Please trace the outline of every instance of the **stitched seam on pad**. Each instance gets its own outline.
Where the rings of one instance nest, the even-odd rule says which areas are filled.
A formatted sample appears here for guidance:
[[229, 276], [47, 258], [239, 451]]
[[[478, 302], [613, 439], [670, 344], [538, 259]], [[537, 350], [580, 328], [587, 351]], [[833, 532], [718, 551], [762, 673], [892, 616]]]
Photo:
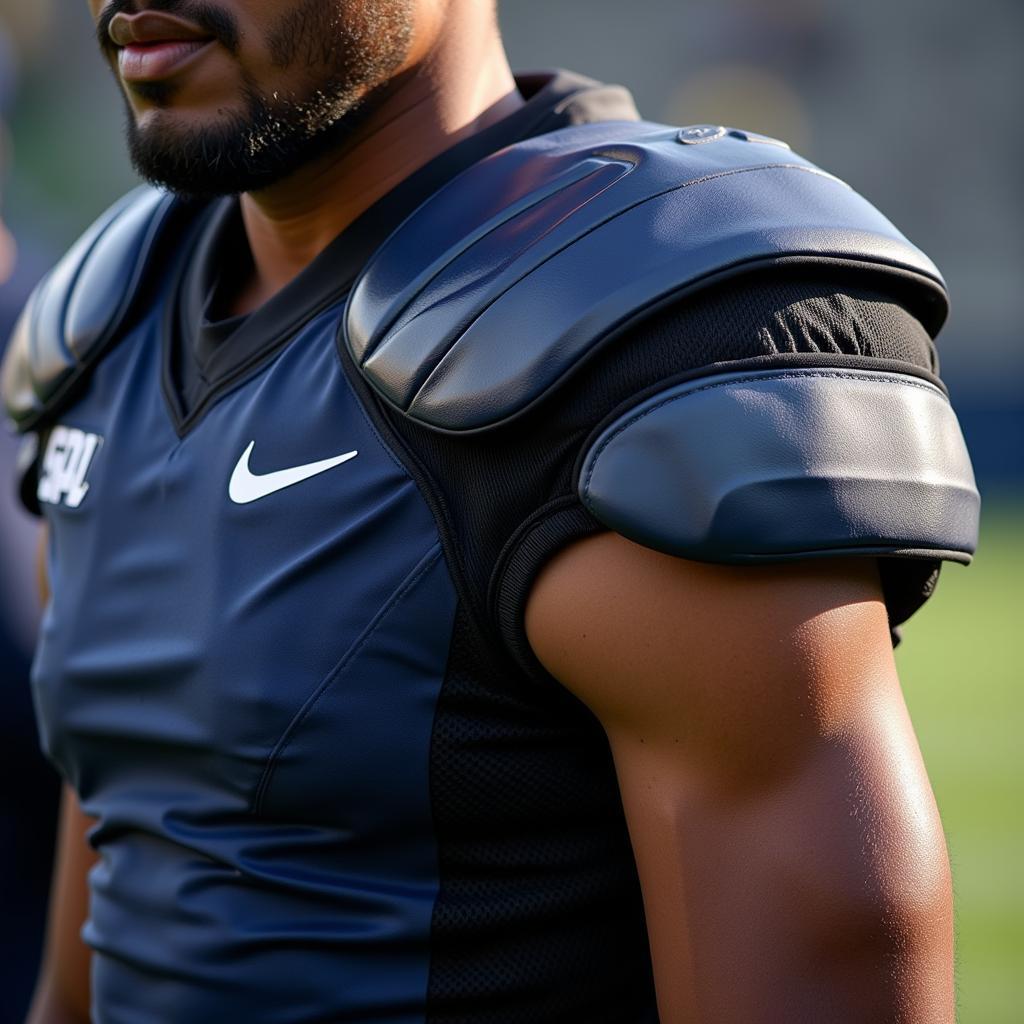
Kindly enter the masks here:
[[304, 722], [315, 708], [321, 699], [377, 632], [392, 610], [399, 604], [441, 557], [443, 552], [439, 544], [435, 543], [383, 605], [360, 636], [318, 686], [289, 723], [271, 751], [255, 790], [250, 809], [253, 814], [260, 812], [281, 757]]
[[666, 398], [640, 413], [635, 414], [611, 433], [598, 447], [591, 458], [583, 486], [583, 497], [591, 511], [589, 488], [597, 464], [604, 450], [622, 433], [643, 419], [664, 407], [699, 393], [736, 385], [769, 380], [819, 378], [829, 378], [843, 380], [858, 380], [871, 383], [885, 382], [924, 390], [946, 400], [941, 391], [933, 385], [887, 374], [869, 375], [862, 372], [822, 371], [796, 372], [791, 371], [783, 373], [766, 373], [709, 384]]

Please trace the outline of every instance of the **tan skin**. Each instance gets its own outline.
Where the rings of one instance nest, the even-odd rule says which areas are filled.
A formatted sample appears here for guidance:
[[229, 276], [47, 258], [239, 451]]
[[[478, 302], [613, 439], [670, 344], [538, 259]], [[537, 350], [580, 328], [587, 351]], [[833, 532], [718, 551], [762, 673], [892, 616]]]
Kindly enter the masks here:
[[[526, 609], [527, 636], [544, 666], [596, 713], [610, 739], [643, 890], [662, 1024], [746, 1024], [788, 1022], [947, 1024], [954, 1020], [951, 884], [941, 824], [899, 688], [875, 564], [869, 560], [836, 560], [771, 567], [739, 568], [705, 565], [654, 553], [613, 534], [600, 534], [559, 553], [538, 577]], [[519, 102], [488, 0], [417, 0], [415, 30], [407, 61], [358, 132], [345, 146], [262, 192], [241, 197], [256, 270], [232, 302], [237, 312], [251, 310], [281, 289], [366, 208], [414, 170], [455, 142], [512, 111]], [[65, 795], [58, 865], [45, 962], [29, 1024], [80, 1024], [88, 1020], [88, 952], [77, 936], [86, 913], [86, 873], [94, 859], [83, 838], [89, 823], [69, 791]], [[172, 112], [183, 120], [212, 118], [231, 96], [240, 60], [257, 73], [264, 20], [294, 0], [217, 0], [242, 22], [246, 42], [236, 58], [221, 53], [203, 70], [226, 95], [215, 95], [211, 83], [184, 93]], [[132, 107], [141, 122], [151, 113], [137, 96]], [[90, 0], [95, 17], [104, 2]]]
[[744, 568], [699, 564], [653, 552], [614, 534], [601, 534], [558, 554], [535, 583], [525, 618], [532, 647], [546, 667], [596, 713], [609, 736], [643, 890], [662, 1024], [808, 1021], [946, 1024], [954, 1019], [952, 886], [941, 824], [897, 678], [876, 566], [872, 560], [839, 560]]
[[[35, 995], [26, 1024], [86, 1024], [89, 1020], [90, 992], [90, 953], [79, 935], [88, 915], [88, 872], [99, 858], [87, 843], [87, 833], [94, 821], [81, 811], [74, 789], [65, 783], [62, 790], [56, 854], [43, 959]], [[45, 529], [41, 532], [38, 563], [39, 594], [45, 604], [49, 596], [46, 563], [47, 534]]]

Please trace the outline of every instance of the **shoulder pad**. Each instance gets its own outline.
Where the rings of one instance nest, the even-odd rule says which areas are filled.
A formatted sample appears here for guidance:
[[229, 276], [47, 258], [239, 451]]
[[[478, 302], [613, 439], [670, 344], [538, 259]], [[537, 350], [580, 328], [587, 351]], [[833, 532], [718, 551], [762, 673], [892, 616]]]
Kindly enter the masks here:
[[343, 326], [345, 343], [360, 370], [385, 401], [421, 424], [446, 432], [477, 432], [507, 422], [543, 398], [604, 343], [654, 308], [724, 277], [784, 261], [857, 264], [908, 278], [917, 315], [934, 336], [947, 316], [944, 283], [933, 263], [862, 197], [779, 142], [747, 132], [709, 126], [678, 129], [642, 122], [608, 122], [565, 129], [512, 146], [470, 168], [420, 207], [375, 254], [352, 290]]
[[790, 560], [827, 555], [880, 555], [969, 562], [977, 544], [980, 499], [963, 437], [944, 389], [925, 377], [888, 371], [824, 366], [742, 371], [695, 379], [673, 385], [617, 417], [586, 447], [578, 471], [578, 493], [585, 508], [604, 525], [644, 546], [700, 561], [735, 563]]
[[146, 186], [129, 193], [105, 213], [79, 240], [33, 292], [14, 329], [2, 367], [2, 394], [7, 413], [21, 432], [30, 430], [56, 409], [63, 397], [106, 350], [128, 313], [151, 258], [156, 241], [175, 202], [174, 197]]

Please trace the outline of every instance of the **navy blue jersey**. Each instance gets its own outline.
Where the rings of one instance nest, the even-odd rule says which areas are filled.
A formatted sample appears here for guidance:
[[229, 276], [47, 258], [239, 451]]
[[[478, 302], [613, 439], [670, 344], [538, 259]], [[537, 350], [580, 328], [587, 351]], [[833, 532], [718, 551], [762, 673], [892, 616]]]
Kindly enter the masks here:
[[[298, 1020], [358, 1014], [418, 1020], [426, 984], [425, 948], [438, 882], [426, 772], [434, 707], [444, 674], [456, 602], [433, 519], [411, 479], [373, 430], [346, 385], [332, 342], [336, 309], [319, 316], [260, 374], [222, 399], [186, 438], [177, 436], [159, 390], [159, 309], [132, 332], [50, 439], [39, 480], [51, 533], [49, 569], [54, 595], [43, 625], [35, 679], [46, 748], [100, 822], [90, 839], [104, 857], [92, 877], [91, 915], [84, 937], [98, 952], [94, 980], [100, 1020], [236, 1019], [242, 991], [248, 1019]], [[297, 485], [270, 489], [271, 474], [351, 451], [358, 455]], [[230, 482], [246, 451], [250, 489], [232, 497]], [[70, 460], [75, 480], [59, 475]]]
[[[601, 528], [573, 495], [573, 468], [586, 437], [620, 403], [687, 369], [776, 354], [883, 359], [927, 372], [935, 367], [931, 339], [891, 283], [843, 269], [782, 268], [714, 288], [641, 321], [560, 391], [512, 425], [487, 435], [445, 436], [401, 417], [368, 386], [341, 339], [343, 311], [351, 278], [382, 236], [457, 166], [449, 155], [335, 242], [294, 284], [243, 323], [216, 320], [217, 276], [241, 241], [231, 201], [181, 209], [165, 256], [106, 354], [41, 425], [34, 493], [50, 527], [49, 570], [52, 588], [33, 677], [45, 748], [97, 821], [89, 840], [99, 852], [84, 937], [93, 949], [94, 1016], [102, 1024], [166, 1022], [508, 1024], [573, 1021], [649, 1024], [657, 1019], [641, 898], [607, 740], [593, 716], [531, 660], [516, 613], [543, 561], [562, 544]], [[929, 586], [935, 564], [925, 560], [907, 576], [910, 591]]]

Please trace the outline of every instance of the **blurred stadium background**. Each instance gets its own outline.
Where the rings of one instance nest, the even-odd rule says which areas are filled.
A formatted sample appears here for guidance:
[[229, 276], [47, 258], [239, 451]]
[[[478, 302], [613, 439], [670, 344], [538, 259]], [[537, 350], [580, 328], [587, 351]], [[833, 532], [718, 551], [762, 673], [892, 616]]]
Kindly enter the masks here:
[[[966, 1024], [1010, 1024], [1024, 1019], [1024, 742], [1024, 600], [1024, 190], [1021, 185], [1024, 7], [1019, 0], [975, 0], [970, 4], [936, 4], [926, 0], [646, 0], [504, 0], [501, 16], [514, 65], [520, 68], [563, 66], [631, 87], [645, 116], [677, 123], [724, 122], [780, 136], [867, 195], [940, 265], [950, 283], [955, 312], [940, 340], [943, 369], [970, 444], [986, 505], [980, 554], [970, 571], [950, 566], [931, 605], [908, 627], [898, 655], [902, 679], [947, 829], [956, 885], [961, 1019]], [[108, 203], [135, 183], [121, 146], [121, 107], [112, 82], [97, 58], [84, 0], [0, 0], [0, 143], [4, 216], [18, 244], [17, 268], [0, 291], [0, 340], [33, 281]], [[5, 487], [0, 501], [0, 853], [5, 866], [0, 881], [0, 965], [28, 964], [38, 939], [39, 878], [45, 878], [48, 832], [14, 825], [32, 807], [46, 820], [55, 783], [44, 774], [30, 787], [28, 761], [34, 748], [23, 673], [33, 612], [26, 595], [31, 526], [18, 519]], [[0, 1024], [20, 1021], [21, 992], [0, 990]], [[0, 439], [0, 472], [11, 462], [11, 445]]]

